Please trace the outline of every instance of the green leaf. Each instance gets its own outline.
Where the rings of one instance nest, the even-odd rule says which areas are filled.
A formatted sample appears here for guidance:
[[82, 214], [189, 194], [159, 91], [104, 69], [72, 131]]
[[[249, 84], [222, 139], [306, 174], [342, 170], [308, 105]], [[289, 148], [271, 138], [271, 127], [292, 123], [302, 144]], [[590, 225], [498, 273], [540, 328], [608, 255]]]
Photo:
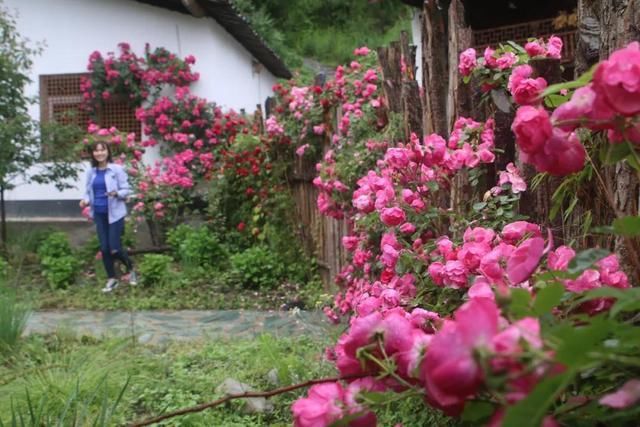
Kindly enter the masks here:
[[511, 302], [509, 306], [509, 312], [517, 318], [525, 317], [531, 314], [530, 306], [531, 300], [531, 296], [528, 291], [523, 289], [517, 288], [511, 290]]
[[570, 328], [570, 333], [563, 333], [555, 338], [560, 338], [561, 342], [556, 352], [556, 360], [574, 369], [578, 368], [591, 360], [589, 353], [596, 348], [602, 346], [604, 340], [610, 332], [611, 324], [607, 318], [602, 315], [600, 316], [591, 318], [591, 323], [584, 326], [574, 327]]
[[462, 421], [471, 422], [477, 422], [486, 420], [490, 416], [492, 415], [495, 410], [495, 406], [490, 403], [481, 401], [471, 401], [465, 405], [464, 411], [461, 417]]
[[572, 380], [575, 372], [571, 370], [559, 375], [542, 380], [528, 396], [513, 406], [508, 406], [502, 423], [502, 427], [540, 426], [543, 419], [558, 396]]
[[586, 72], [576, 80], [568, 82], [555, 84], [548, 87], [542, 94], [543, 97], [546, 97], [552, 94], [559, 93], [563, 89], [572, 89], [579, 88], [588, 84], [592, 80], [597, 64], [591, 67], [591, 69]]
[[545, 98], [545, 105], [551, 108], [555, 108], [559, 106], [568, 101], [568, 96], [558, 95], [556, 94], [552, 94]]
[[478, 202], [473, 205], [473, 210], [476, 211], [480, 211], [486, 207], [487, 205], [487, 203], [485, 202]]
[[495, 105], [499, 109], [503, 112], [508, 113], [512, 110], [511, 102], [508, 95], [505, 91], [501, 89], [498, 90], [494, 88], [491, 92], [491, 98]]
[[553, 308], [559, 304], [564, 294], [565, 290], [563, 285], [557, 282], [549, 284], [537, 293], [534, 301], [533, 308], [534, 312], [538, 315], [542, 315], [548, 313]]
[[640, 216], [629, 216], [625, 217], [616, 219], [613, 223], [613, 227], [615, 234], [632, 237], [640, 236]]
[[607, 250], [599, 248], [592, 248], [581, 252], [577, 254], [575, 258], [570, 262], [568, 270], [569, 273], [579, 273], [589, 268], [596, 262], [610, 254], [611, 253]]
[[614, 164], [626, 158], [630, 154], [630, 150], [628, 144], [620, 143], [618, 144], [608, 144], [604, 145], [602, 150], [600, 153], [600, 159], [602, 163], [607, 165]]
[[640, 163], [636, 154], [633, 153], [628, 155], [626, 159], [629, 165], [635, 169], [636, 171], [640, 172]]
[[397, 398], [398, 394], [394, 392], [360, 392], [358, 396], [362, 397], [365, 402], [370, 405], [378, 405], [383, 404], [391, 400], [395, 400]]

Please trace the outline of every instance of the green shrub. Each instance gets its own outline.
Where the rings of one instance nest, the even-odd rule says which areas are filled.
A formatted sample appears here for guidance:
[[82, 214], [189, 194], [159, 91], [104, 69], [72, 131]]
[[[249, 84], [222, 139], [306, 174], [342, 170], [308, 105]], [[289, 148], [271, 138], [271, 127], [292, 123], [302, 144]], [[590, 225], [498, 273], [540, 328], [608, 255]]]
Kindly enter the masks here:
[[169, 256], [160, 254], [145, 254], [142, 258], [137, 267], [140, 277], [141, 284], [147, 286], [152, 285], [161, 286], [167, 284], [170, 280], [172, 275], [170, 267], [173, 259]]
[[9, 272], [9, 263], [2, 257], [0, 257], [0, 284], [5, 282], [7, 280]]
[[73, 252], [66, 234], [62, 232], [53, 232], [43, 241], [37, 251], [38, 256], [42, 267], [42, 274], [45, 278], [49, 286], [53, 289], [64, 288], [73, 283], [80, 265], [78, 258]]
[[23, 304], [17, 302], [15, 296], [12, 292], [4, 291], [0, 290], [0, 354], [6, 354], [15, 349], [23, 333], [28, 318], [30, 314], [29, 308]]
[[254, 288], [272, 288], [277, 286], [285, 277], [286, 271], [280, 259], [268, 248], [264, 246], [254, 246], [240, 253], [232, 255], [230, 259], [231, 263], [232, 273], [238, 282], [244, 286]]
[[69, 242], [67, 234], [63, 232], [52, 232], [41, 242], [37, 250], [37, 254], [41, 259], [47, 257], [60, 257], [68, 255], [72, 252], [71, 246]]
[[65, 255], [67, 256], [53, 257], [48, 256], [41, 259], [42, 273], [51, 289], [62, 289], [74, 283], [80, 264], [79, 260], [74, 255]]
[[167, 239], [181, 264], [188, 267], [202, 267], [223, 269], [227, 262], [228, 255], [225, 249], [221, 244], [217, 236], [204, 226], [197, 228], [188, 225], [182, 224], [169, 232]]

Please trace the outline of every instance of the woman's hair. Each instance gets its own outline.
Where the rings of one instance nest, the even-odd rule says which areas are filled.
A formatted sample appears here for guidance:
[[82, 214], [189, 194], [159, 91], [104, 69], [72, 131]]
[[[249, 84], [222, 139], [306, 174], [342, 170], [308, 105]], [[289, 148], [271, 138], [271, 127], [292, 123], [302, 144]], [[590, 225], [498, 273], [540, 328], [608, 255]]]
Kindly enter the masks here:
[[98, 163], [93, 156], [93, 152], [100, 146], [105, 147], [108, 153], [107, 160], [108, 163], [112, 163], [112, 155], [111, 148], [107, 142], [103, 141], [95, 141], [88, 146], [88, 151], [90, 158], [92, 167], [97, 167]]

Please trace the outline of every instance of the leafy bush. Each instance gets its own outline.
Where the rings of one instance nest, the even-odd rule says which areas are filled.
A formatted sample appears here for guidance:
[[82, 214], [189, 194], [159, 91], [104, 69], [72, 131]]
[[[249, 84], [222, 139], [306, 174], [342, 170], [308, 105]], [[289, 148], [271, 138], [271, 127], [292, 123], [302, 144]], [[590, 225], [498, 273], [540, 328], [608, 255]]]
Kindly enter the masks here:
[[9, 271], [9, 263], [2, 257], [0, 257], [0, 283], [3, 283], [7, 278]]
[[141, 284], [146, 286], [151, 285], [163, 285], [169, 282], [171, 275], [170, 267], [173, 259], [169, 256], [160, 254], [146, 254], [139, 263], [137, 268], [140, 275]]
[[271, 288], [276, 287], [285, 276], [286, 272], [281, 260], [268, 248], [264, 246], [254, 246], [240, 253], [232, 255], [230, 259], [231, 263], [232, 272], [238, 282], [245, 286], [256, 288]]
[[42, 259], [46, 257], [51, 257], [55, 258], [69, 255], [72, 251], [67, 235], [63, 232], [53, 232], [46, 237], [40, 244], [37, 250], [38, 256]]
[[10, 292], [2, 292], [0, 289], [0, 354], [6, 354], [13, 350], [16, 346], [24, 330], [28, 318], [30, 314], [29, 308], [23, 304], [16, 302], [15, 295]]
[[184, 265], [190, 267], [219, 267], [226, 264], [228, 255], [215, 234], [211, 232], [208, 228], [204, 226], [197, 228], [188, 225], [182, 224], [169, 232], [167, 239], [170, 245], [174, 249], [177, 259]]
[[73, 283], [80, 263], [77, 257], [73, 252], [66, 234], [62, 232], [53, 232], [43, 241], [37, 251], [38, 256], [42, 267], [42, 274], [45, 278], [49, 286], [53, 289], [64, 288]]

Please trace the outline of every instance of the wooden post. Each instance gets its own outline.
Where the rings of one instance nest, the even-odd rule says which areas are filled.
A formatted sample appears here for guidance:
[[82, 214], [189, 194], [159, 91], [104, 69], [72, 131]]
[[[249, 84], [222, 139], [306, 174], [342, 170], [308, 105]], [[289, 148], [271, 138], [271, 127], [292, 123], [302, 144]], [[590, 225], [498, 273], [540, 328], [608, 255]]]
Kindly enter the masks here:
[[401, 85], [402, 79], [400, 70], [401, 54], [400, 43], [396, 41], [391, 43], [389, 47], [381, 47], [377, 49], [378, 57], [382, 73], [382, 86], [387, 102], [387, 106], [390, 112], [401, 113], [402, 107], [401, 93], [402, 89]]
[[426, 134], [437, 133], [446, 138], [448, 134], [447, 117], [447, 102], [448, 74], [447, 62], [448, 58], [446, 22], [447, 22], [446, 10], [440, 10], [436, 1], [429, 1], [424, 3], [423, 14], [423, 31], [422, 35], [423, 55], [423, 86], [425, 95], [424, 102], [424, 121]]
[[[401, 59], [401, 94], [403, 121], [405, 140], [409, 140], [412, 133], [416, 134], [421, 139], [423, 134], [422, 102], [418, 83], [415, 78], [415, 49], [410, 46], [408, 32], [402, 31], [400, 39]], [[402, 67], [405, 68], [403, 73]]]
[[452, 0], [449, 5], [448, 24], [448, 64], [449, 68], [447, 104], [446, 109], [448, 129], [452, 129], [456, 119], [462, 116], [468, 117], [472, 113], [470, 86], [463, 83], [458, 67], [459, 55], [463, 50], [473, 46], [473, 33], [470, 26], [466, 25], [464, 17], [464, 6], [460, 0]]

